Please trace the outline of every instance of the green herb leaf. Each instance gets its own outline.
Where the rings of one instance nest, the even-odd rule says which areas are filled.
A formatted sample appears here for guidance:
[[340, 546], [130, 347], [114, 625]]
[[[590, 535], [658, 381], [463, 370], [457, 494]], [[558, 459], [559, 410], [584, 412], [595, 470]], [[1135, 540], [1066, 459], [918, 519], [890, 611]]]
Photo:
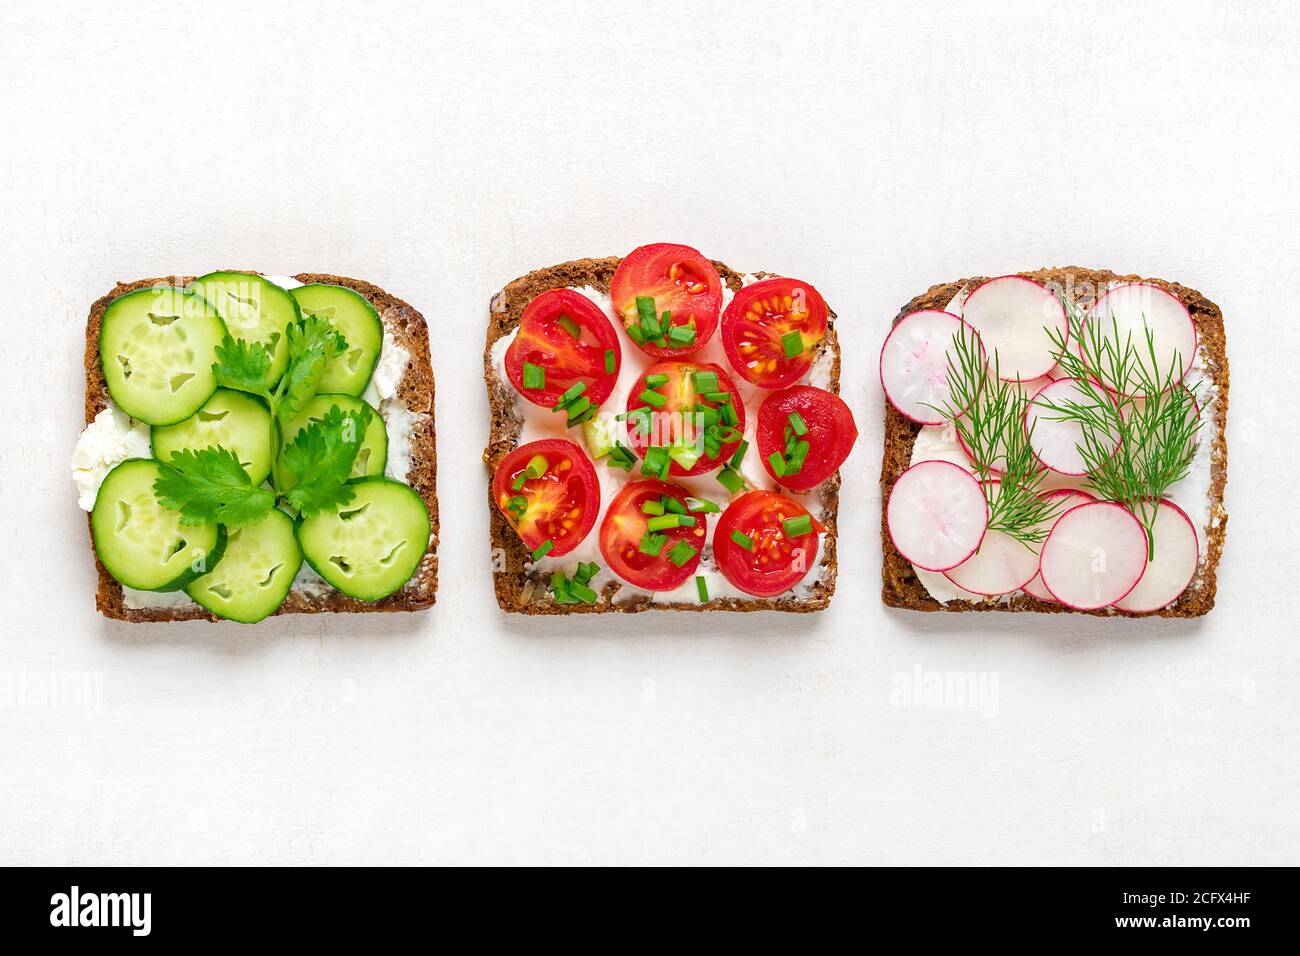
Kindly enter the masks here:
[[155, 496], [165, 507], [180, 511], [182, 524], [191, 525], [214, 521], [232, 528], [254, 523], [265, 517], [274, 506], [275, 498], [270, 490], [253, 486], [237, 455], [231, 450], [219, 446], [195, 450], [185, 449], [174, 452], [168, 461], [160, 463], [160, 474], [154, 485]]
[[344, 412], [334, 404], [320, 422], [315, 422], [302, 429], [284, 451], [284, 465], [296, 482], [285, 497], [287, 501], [304, 516], [344, 505], [352, 500], [354, 493], [347, 483], [357, 454], [372, 416], [370, 408], [364, 405], [353, 411]]
[[305, 404], [316, 394], [319, 383], [329, 362], [345, 353], [348, 346], [346, 340], [323, 315], [309, 313], [299, 321], [290, 323], [286, 330], [289, 354], [289, 364], [284, 377], [277, 390], [277, 413], [281, 420], [288, 421], [297, 415]]
[[267, 385], [267, 377], [271, 363], [271, 354], [263, 344], [234, 338], [227, 333], [214, 351], [217, 360], [211, 368], [219, 386], [257, 395], [269, 401], [271, 397]]

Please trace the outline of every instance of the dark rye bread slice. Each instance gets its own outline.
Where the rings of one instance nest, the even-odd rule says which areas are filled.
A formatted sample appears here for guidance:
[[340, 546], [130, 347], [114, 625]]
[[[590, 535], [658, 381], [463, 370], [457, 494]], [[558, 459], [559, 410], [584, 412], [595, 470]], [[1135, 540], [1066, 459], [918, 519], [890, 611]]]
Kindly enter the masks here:
[[[653, 609], [689, 611], [760, 611], [811, 612], [826, 608], [834, 591], [837, 571], [836, 550], [840, 478], [838, 472], [822, 485], [823, 511], [822, 522], [827, 528], [817, 560], [826, 564], [823, 576], [806, 599], [715, 598], [707, 603], [654, 603], [645, 595], [615, 601], [620, 584], [608, 581], [595, 604], [557, 604], [550, 595], [545, 577], [524, 570], [530, 554], [494, 502], [491, 479], [500, 460], [516, 446], [523, 425], [513, 411], [516, 392], [511, 383], [496, 374], [492, 361], [493, 344], [518, 326], [524, 306], [539, 294], [552, 289], [589, 286], [606, 293], [620, 257], [579, 259], [534, 271], [508, 284], [491, 299], [484, 360], [484, 373], [491, 410], [490, 438], [482, 459], [487, 469], [487, 500], [494, 561], [494, 586], [499, 606], [506, 612], [538, 614], [637, 612]], [[829, 310], [828, 333], [817, 353], [828, 349], [832, 352], [831, 391], [839, 392], [840, 354], [835, 327], [836, 315]], [[742, 288], [741, 274], [718, 261], [712, 263], [733, 293]]]
[[[1209, 613], [1215, 602], [1217, 566], [1222, 553], [1228, 517], [1222, 502], [1227, 478], [1227, 447], [1225, 433], [1229, 393], [1229, 375], [1223, 319], [1220, 308], [1197, 291], [1163, 280], [1070, 266], [1020, 273], [1039, 282], [1059, 284], [1085, 306], [1112, 281], [1154, 283], [1179, 298], [1192, 315], [1208, 376], [1217, 387], [1214, 408], [1216, 429], [1200, 438], [1211, 441], [1210, 524], [1207, 549], [1192, 585], [1169, 607], [1140, 616], [1110, 609], [1083, 612], [1071, 610], [1060, 604], [1041, 601], [1022, 593], [1007, 601], [992, 599], [979, 603], [959, 599], [942, 604], [931, 597], [907, 560], [892, 546], [882, 506], [883, 583], [882, 600], [887, 606], [922, 611], [1029, 611], [1047, 613], [1086, 613], [1099, 616], [1196, 617]], [[909, 467], [914, 441], [922, 426], [907, 420], [886, 401], [881, 489], [883, 506], [899, 476]], [[972, 288], [985, 277], [977, 277], [936, 285], [910, 301], [893, 321], [921, 309], [943, 309], [962, 288]]]
[[[315, 597], [292, 591], [275, 614], [342, 612], [387, 612], [412, 611], [433, 606], [436, 597], [439, 514], [436, 492], [435, 385], [431, 365], [427, 325], [423, 316], [408, 303], [363, 280], [326, 274], [305, 273], [292, 277], [303, 283], [327, 283], [348, 287], [366, 298], [380, 315], [385, 329], [411, 356], [396, 393], [410, 411], [428, 416], [413, 424], [411, 439], [411, 466], [406, 480], [420, 495], [429, 510], [432, 533], [430, 545], [415, 573], [402, 589], [377, 603], [360, 601], [333, 590]], [[100, 367], [98, 343], [103, 314], [110, 301], [125, 293], [157, 284], [189, 284], [193, 276], [167, 276], [121, 283], [93, 304], [86, 329], [85, 370], [86, 378], [85, 421], [88, 425], [108, 404], [109, 396]], [[92, 549], [99, 575], [96, 604], [105, 617], [131, 622], [155, 622], [220, 619], [200, 607], [133, 609], [125, 606], [122, 585], [108, 573], [94, 552], [92, 530]]]

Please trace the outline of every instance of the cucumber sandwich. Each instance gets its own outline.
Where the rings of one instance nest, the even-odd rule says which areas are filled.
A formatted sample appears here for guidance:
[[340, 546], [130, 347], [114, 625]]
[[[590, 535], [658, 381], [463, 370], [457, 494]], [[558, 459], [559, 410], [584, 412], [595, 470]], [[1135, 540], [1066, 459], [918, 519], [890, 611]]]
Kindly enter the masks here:
[[224, 270], [196, 278], [174, 276], [120, 284], [91, 307], [86, 343], [86, 424], [73, 455], [72, 470], [90, 526], [99, 574], [97, 606], [107, 617], [134, 622], [203, 619], [253, 623], [273, 614], [417, 610], [435, 603], [438, 514], [435, 484], [434, 389], [426, 322], [411, 306], [367, 282], [330, 275], [271, 276]]

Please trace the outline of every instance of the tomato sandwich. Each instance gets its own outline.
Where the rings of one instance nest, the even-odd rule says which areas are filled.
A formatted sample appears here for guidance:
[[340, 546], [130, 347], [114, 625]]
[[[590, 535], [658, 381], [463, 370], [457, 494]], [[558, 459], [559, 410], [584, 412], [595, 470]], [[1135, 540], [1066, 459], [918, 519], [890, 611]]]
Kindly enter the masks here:
[[636, 248], [623, 257], [578, 260], [535, 271], [506, 285], [492, 300], [484, 361], [492, 429], [484, 457], [489, 475], [489, 510], [496, 596], [503, 610], [522, 613], [629, 612], [649, 609], [814, 611], [827, 607], [835, 586], [839, 470], [858, 437], [852, 413], [839, 396], [839, 351], [832, 313], [816, 288], [802, 279], [737, 272], [683, 244], [657, 243]]

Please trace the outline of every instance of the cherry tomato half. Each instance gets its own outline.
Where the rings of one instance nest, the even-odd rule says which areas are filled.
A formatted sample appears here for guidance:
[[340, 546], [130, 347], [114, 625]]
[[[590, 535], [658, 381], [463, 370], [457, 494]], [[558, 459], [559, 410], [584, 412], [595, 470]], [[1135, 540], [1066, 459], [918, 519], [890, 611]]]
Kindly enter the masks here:
[[549, 408], [570, 388], [581, 381], [586, 387], [583, 393], [592, 406], [599, 406], [613, 390], [621, 362], [621, 351], [617, 334], [604, 312], [586, 296], [569, 289], [557, 289], [542, 293], [528, 303], [522, 314], [517, 332], [506, 353], [504, 369], [517, 391], [534, 404]]
[[[712, 263], [694, 248], [682, 245], [660, 243], [638, 247], [621, 260], [610, 282], [610, 293], [615, 313], [627, 332], [644, 352], [656, 357], [679, 357], [694, 353], [706, 344], [716, 329], [722, 300], [722, 282]], [[658, 324], [659, 334], [647, 329], [638, 306], [637, 297], [653, 299], [652, 321]], [[694, 334], [689, 339], [680, 331], [674, 339], [672, 328], [693, 328]], [[668, 328], [662, 327], [665, 312], [668, 316]]]
[[671, 450], [669, 474], [676, 476], [699, 475], [719, 467], [733, 452], [743, 437], [745, 422], [744, 402], [730, 376], [718, 365], [666, 359], [647, 368], [628, 394], [627, 411], [641, 414], [628, 417], [628, 438], [633, 451], [644, 460], [653, 446]]
[[[839, 397], [826, 390], [810, 386], [794, 386], [768, 395], [759, 407], [756, 428], [757, 445], [765, 468], [784, 487], [797, 491], [807, 491], [821, 483], [837, 470], [847, 457], [858, 436], [851, 409]], [[780, 474], [772, 460], [773, 453], [781, 457]]]
[[561, 556], [571, 551], [587, 536], [594, 524], [600, 508], [599, 484], [591, 461], [579, 446], [565, 439], [546, 439], [519, 446], [501, 461], [494, 475], [494, 497], [497, 505], [528, 548], [534, 552], [548, 541], [552, 543], [545, 556]]
[[743, 288], [731, 301], [722, 317], [722, 342], [730, 363], [741, 377], [760, 387], [778, 389], [791, 385], [807, 373], [812, 364], [816, 348], [825, 336], [828, 325], [828, 309], [823, 299], [812, 285], [796, 279], [773, 278], [759, 281]]
[[[783, 593], [798, 584], [815, 565], [819, 546], [818, 533], [825, 529], [802, 505], [776, 492], [753, 490], [735, 499], [723, 513], [715, 529], [713, 541], [714, 555], [725, 578], [736, 587], [754, 596], [769, 597]], [[809, 530], [801, 532], [800, 526], [806, 526]]]
[[600, 528], [600, 550], [609, 567], [618, 577], [638, 588], [654, 591], [670, 590], [683, 584], [696, 572], [706, 537], [706, 522], [704, 514], [680, 514], [665, 505], [670, 498], [684, 513], [687, 493], [681, 486], [656, 480], [639, 480], [627, 483], [611, 503]]

